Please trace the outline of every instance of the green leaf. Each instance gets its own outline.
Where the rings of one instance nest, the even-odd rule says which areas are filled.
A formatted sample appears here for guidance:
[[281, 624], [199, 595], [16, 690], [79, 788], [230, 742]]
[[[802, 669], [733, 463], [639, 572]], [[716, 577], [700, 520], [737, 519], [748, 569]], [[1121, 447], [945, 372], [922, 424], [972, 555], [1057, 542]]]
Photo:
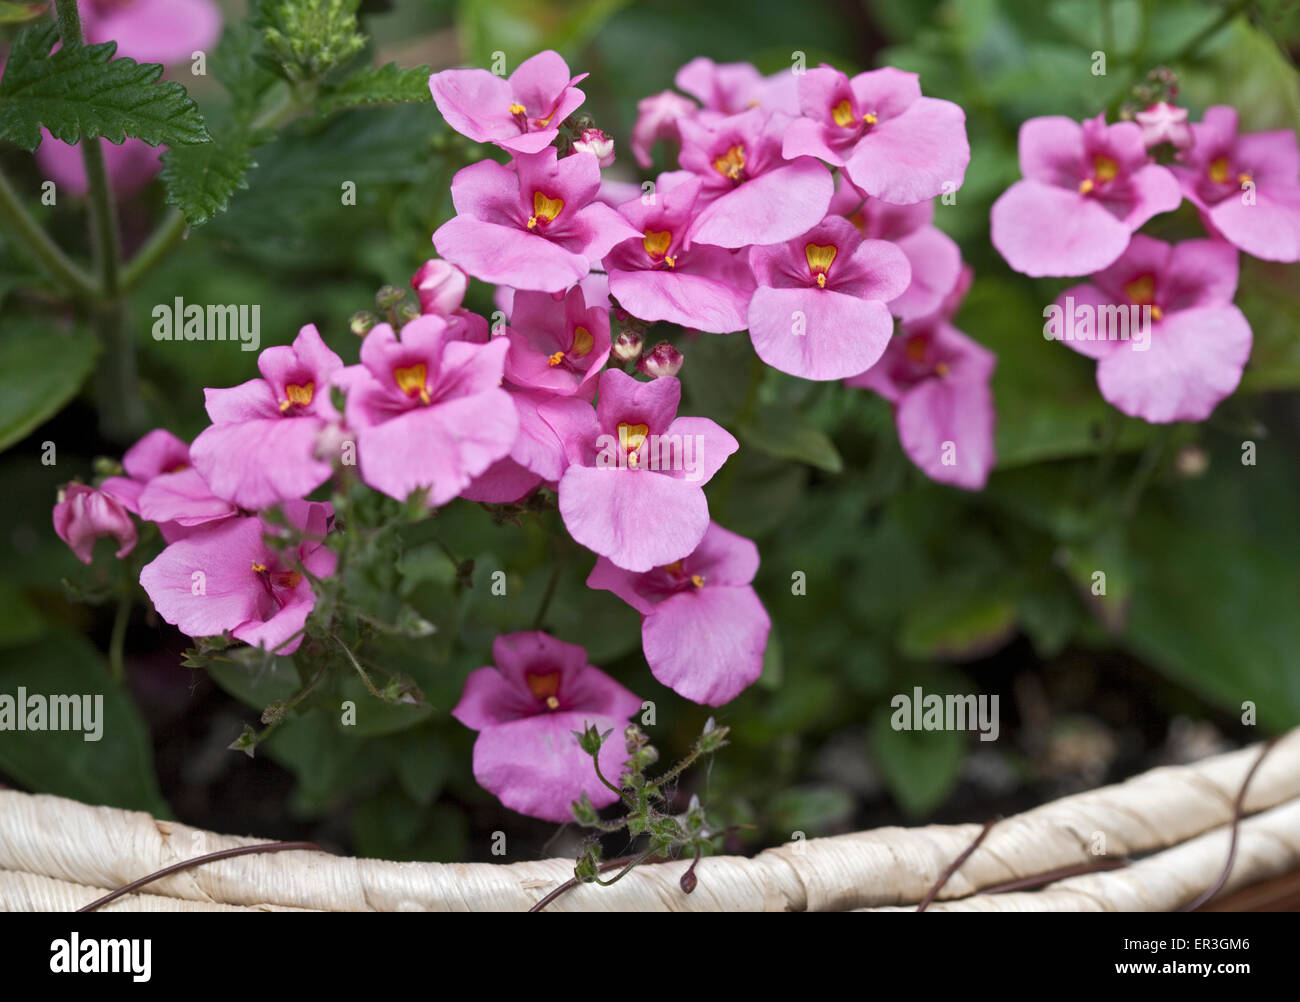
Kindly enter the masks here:
[[380, 67], [368, 67], [352, 74], [339, 84], [323, 91], [318, 101], [318, 108], [323, 114], [344, 108], [389, 104], [428, 102], [432, 99], [429, 87], [430, 66], [403, 69], [394, 62]]
[[833, 443], [824, 432], [808, 423], [796, 412], [780, 407], [764, 405], [759, 407], [755, 418], [737, 428], [740, 438], [746, 443], [775, 458], [803, 462], [831, 473], [840, 473], [843, 468], [843, 462]]
[[940, 805], [956, 783], [965, 754], [965, 738], [961, 732], [946, 730], [922, 731], [895, 730], [889, 721], [893, 711], [883, 706], [873, 718], [870, 734], [870, 745], [876, 762], [891, 792], [905, 812], [914, 817], [924, 816]]
[[0, 24], [18, 23], [34, 19], [45, 12], [47, 4], [35, 2], [11, 2], [11, 0], [0, 0]]
[[905, 616], [900, 629], [899, 648], [904, 655], [915, 660], [969, 660], [994, 652], [1013, 633], [1017, 617], [1016, 601], [1001, 589], [972, 581], [967, 588], [945, 579], [939, 588], [918, 601]]
[[771, 830], [788, 839], [798, 830], [808, 837], [829, 834], [845, 825], [853, 813], [854, 803], [852, 796], [839, 788], [820, 786], [803, 786], [781, 791], [768, 802], [768, 814]]
[[59, 411], [77, 392], [92, 370], [99, 351], [98, 341], [86, 331], [59, 332], [48, 325], [34, 326], [23, 325], [0, 337], [0, 449], [8, 448]]
[[112, 59], [116, 42], [85, 46], [64, 46], [57, 52], [49, 54], [59, 35], [53, 22], [30, 27], [20, 34], [11, 51], [0, 86], [0, 137], [8, 138], [30, 152], [40, 146], [42, 125], [65, 143], [75, 143], [84, 138], [102, 137], [117, 145], [130, 135], [152, 145], [180, 146], [210, 141], [197, 106], [178, 82], [157, 82], [164, 68], [156, 64], [140, 64], [129, 58]]
[[6, 580], [0, 577], [0, 648], [7, 648], [26, 644], [40, 638], [47, 631], [47, 625], [36, 608], [29, 603], [20, 590]]
[[[66, 797], [86, 803], [147, 811], [163, 818], [171, 813], [157, 786], [148, 730], [123, 689], [113, 683], [97, 651], [75, 633], [56, 631], [39, 642], [9, 651], [0, 670], [0, 695], [16, 699], [22, 686], [28, 701], [34, 696], [44, 697], [48, 705], [52, 696], [91, 696], [91, 706], [102, 699], [94, 730], [71, 730], [0, 730], [0, 769], [33, 791]], [[85, 740], [97, 731], [99, 740]]]
[[200, 225], [226, 209], [230, 198], [236, 191], [248, 188], [247, 173], [257, 165], [253, 157], [253, 147], [270, 137], [271, 133], [255, 133], [243, 126], [233, 126], [217, 133], [212, 142], [169, 149], [162, 157], [163, 167], [161, 175], [166, 187], [166, 203], [180, 209], [190, 225]]

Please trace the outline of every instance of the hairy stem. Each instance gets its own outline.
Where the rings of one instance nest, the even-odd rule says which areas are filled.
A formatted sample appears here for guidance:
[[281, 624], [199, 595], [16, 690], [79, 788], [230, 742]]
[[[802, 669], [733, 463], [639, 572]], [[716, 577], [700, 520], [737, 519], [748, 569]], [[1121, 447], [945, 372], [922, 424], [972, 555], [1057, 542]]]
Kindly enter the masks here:
[[92, 276], [68, 257], [24, 208], [6, 175], [0, 171], [0, 219], [15, 236], [19, 245], [31, 250], [48, 274], [68, 293], [78, 300], [89, 301], [99, 297], [99, 290]]

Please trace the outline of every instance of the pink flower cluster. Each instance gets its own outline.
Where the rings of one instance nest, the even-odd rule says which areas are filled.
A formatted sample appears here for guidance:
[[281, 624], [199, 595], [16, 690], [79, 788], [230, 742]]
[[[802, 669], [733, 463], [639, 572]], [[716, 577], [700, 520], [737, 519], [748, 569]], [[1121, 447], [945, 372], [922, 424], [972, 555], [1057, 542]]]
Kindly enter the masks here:
[[[560, 131], [586, 97], [561, 56], [543, 51], [503, 78], [483, 70], [447, 70], [430, 77], [432, 96], [448, 124], [472, 140], [495, 144], [509, 160], [484, 159], [457, 172], [451, 187], [456, 214], [432, 235], [438, 254], [411, 279], [422, 313], [399, 328], [381, 322], [364, 335], [357, 364], [346, 365], [309, 324], [292, 342], [260, 353], [258, 379], [205, 393], [210, 426], [188, 447], [159, 430], [125, 456], [126, 478], [110, 478], [98, 491], [74, 485], [55, 512], [56, 526], [81, 555], [97, 535], [113, 535], [125, 554], [135, 539], [128, 511], [159, 523], [168, 545], [140, 576], [160, 616], [194, 637], [223, 633], [285, 654], [297, 648], [314, 602], [311, 582], [334, 571], [330, 505], [306, 499], [349, 464], [375, 492], [437, 507], [459, 498], [492, 503], [518, 502], [540, 486], [553, 490], [568, 534], [598, 557], [587, 584], [617, 596], [641, 614], [643, 651], [655, 678], [689, 700], [715, 706], [733, 699], [760, 675], [771, 622], [752, 585], [760, 560], [754, 543], [712, 522], [703, 488], [739, 446], [733, 435], [708, 418], [679, 415], [681, 354], [665, 343], [639, 359], [643, 380], [607, 363], [634, 361], [610, 322], [667, 323], [718, 335], [746, 330], [760, 359], [786, 374], [873, 389], [895, 406], [902, 447], [930, 477], [968, 489], [982, 486], [993, 463], [992, 356], [949, 323], [971, 279], [955, 244], [933, 225], [934, 198], [960, 187], [970, 155], [960, 108], [923, 95], [915, 75], [887, 68], [849, 77], [828, 66], [764, 79], [752, 66], [693, 61], [676, 78], [691, 99], [669, 92], [643, 101], [631, 146], [642, 165], [659, 139], [680, 144], [680, 165], [626, 198], [600, 171], [614, 160], [613, 142], [601, 130]], [[537, 632], [499, 637], [494, 664], [471, 675], [454, 715], [476, 731], [474, 775], [509, 807], [558, 821], [583, 791], [599, 806], [611, 799], [570, 733], [590, 723], [622, 728], [641, 701], [588, 663], [583, 649]], [[461, 307], [471, 278], [494, 285], [504, 322], [494, 326]], [[617, 773], [619, 740], [600, 753], [604, 772]], [[286, 520], [301, 544], [283, 546]]]
[[[1102, 397], [1123, 412], [1152, 422], [1201, 421], [1237, 386], [1251, 350], [1252, 330], [1234, 303], [1239, 250], [1268, 261], [1300, 261], [1300, 152], [1294, 132], [1287, 130], [1240, 135], [1236, 110], [1222, 105], [1208, 108], [1201, 122], [1189, 125], [1187, 111], [1162, 101], [1137, 114], [1135, 120], [1106, 125], [1104, 114], [1080, 123], [1058, 116], [1025, 121], [1018, 137], [1022, 178], [996, 201], [991, 211], [991, 240], [1013, 269], [1034, 276], [1092, 276], [1089, 282], [1066, 290], [1055, 305], [1057, 317], [1079, 315], [1114, 317], [1116, 308], [1142, 310], [1151, 327], [1140, 340], [1093, 323], [1086, 336], [1057, 338], [1098, 361], [1097, 378]], [[1185, 198], [1195, 207], [1209, 236], [1171, 245], [1135, 232], [1153, 216], [1177, 209]]]

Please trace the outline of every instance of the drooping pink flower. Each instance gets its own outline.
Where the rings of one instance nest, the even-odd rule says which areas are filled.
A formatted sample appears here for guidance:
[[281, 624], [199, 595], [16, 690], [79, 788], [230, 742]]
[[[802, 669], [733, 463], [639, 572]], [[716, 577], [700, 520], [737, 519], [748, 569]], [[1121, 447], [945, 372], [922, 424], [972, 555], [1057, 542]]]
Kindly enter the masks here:
[[483, 345], [455, 339], [444, 318], [424, 314], [403, 326], [400, 339], [389, 324], [376, 325], [361, 344], [361, 364], [339, 371], [335, 380], [346, 392], [346, 421], [357, 433], [358, 460], [362, 480], [371, 487], [401, 501], [418, 489], [427, 489], [429, 506], [440, 506], [455, 497], [479, 474], [510, 450], [518, 429], [516, 410], [501, 384], [507, 339], [493, 338]]
[[702, 178], [702, 196], [706, 203], [693, 221], [687, 240], [729, 248], [778, 243], [789, 240], [816, 225], [825, 215], [833, 193], [834, 184], [828, 169], [814, 157], [802, 156], [786, 159], [782, 153], [782, 135], [792, 119], [785, 114], [756, 109], [723, 118], [684, 119], [678, 124], [682, 139], [681, 166]]
[[507, 79], [482, 69], [451, 69], [431, 75], [429, 83], [434, 102], [449, 125], [456, 131], [477, 142], [490, 142], [515, 153], [534, 154], [550, 145], [557, 136], [560, 124], [584, 102], [585, 94], [574, 86], [588, 75], [572, 76], [566, 63], [558, 53], [547, 49], [522, 62]]
[[123, 455], [123, 466], [127, 475], [106, 478], [100, 488], [116, 498], [130, 511], [149, 521], [157, 523], [164, 539], [171, 542], [185, 535], [195, 527], [235, 515], [239, 511], [234, 504], [216, 497], [201, 476], [191, 465], [189, 446], [165, 429], [155, 429], [142, 437]]
[[693, 101], [671, 90], [638, 100], [638, 115], [631, 137], [631, 148], [638, 163], [643, 169], [651, 167], [652, 161], [651, 153], [655, 144], [661, 140], [680, 142], [678, 122], [682, 118], [695, 112], [698, 108]]
[[[78, 0], [86, 43], [117, 42], [116, 57], [127, 57], [143, 63], [179, 64], [190, 60], [195, 52], [209, 50], [220, 36], [222, 17], [219, 5], [211, 0]], [[128, 136], [120, 145], [101, 142], [106, 169], [112, 188], [120, 196], [128, 196], [148, 184], [161, 168], [159, 157], [167, 147], [156, 147]], [[77, 197], [85, 196], [87, 183], [81, 147], [56, 140], [43, 128], [43, 139], [35, 154], [41, 173], [55, 181], [59, 189]]]
[[602, 776], [617, 785], [626, 754], [623, 731], [630, 717], [641, 710], [642, 700], [589, 662], [585, 649], [536, 631], [498, 636], [493, 644], [494, 665], [478, 668], [468, 676], [461, 698], [452, 713], [462, 724], [479, 733], [474, 745], [473, 770], [476, 781], [512, 810], [559, 824], [573, 819], [569, 806], [585, 793], [597, 809], [615, 802], [619, 797], [598, 780], [591, 757], [579, 746], [576, 735], [592, 724], [603, 734], [612, 730], [597, 754]]
[[706, 111], [729, 115], [737, 114], [753, 108], [781, 111], [792, 115], [798, 113], [797, 75], [789, 69], [766, 78], [750, 63], [719, 64], [705, 57], [697, 57], [681, 67], [674, 76], [677, 88], [698, 99]]
[[962, 279], [937, 313], [903, 325], [903, 333], [893, 338], [880, 361], [864, 373], [846, 380], [846, 385], [873, 390], [892, 404], [902, 450], [931, 480], [970, 490], [982, 489], [995, 462], [994, 439], [995, 414], [990, 384], [997, 357], [949, 323], [970, 283], [970, 269], [965, 269]]
[[1292, 262], [1300, 259], [1300, 153], [1295, 133], [1290, 129], [1239, 135], [1237, 110], [1226, 106], [1208, 107], [1202, 122], [1193, 125], [1194, 145], [1182, 155], [1183, 166], [1172, 168], [1181, 183], [1183, 193], [1198, 209], [1207, 228], [1244, 252], [1265, 260]]
[[1188, 110], [1160, 101], [1135, 114], [1135, 120], [1142, 130], [1143, 141], [1148, 150], [1166, 141], [1181, 151], [1193, 144], [1193, 134], [1188, 121]]
[[890, 242], [866, 239], [846, 218], [830, 216], [798, 238], [777, 246], [751, 248], [750, 261], [758, 286], [748, 308], [748, 328], [756, 352], [763, 361], [777, 369], [806, 379], [825, 380], [843, 378], [861, 373], [881, 357], [894, 328], [887, 302], [905, 292], [910, 281], [910, 267], [904, 254]]
[[560, 397], [538, 408], [564, 444], [568, 466], [558, 485], [558, 505], [567, 530], [576, 541], [627, 570], [643, 571], [684, 558], [697, 546], [708, 525], [708, 506], [702, 488], [739, 446], [733, 436], [708, 418], [676, 417], [681, 391], [680, 382], [672, 376], [643, 383], [617, 369], [607, 369], [601, 375], [596, 410], [581, 400]]
[[53, 524], [56, 532], [83, 564], [92, 564], [94, 543], [99, 537], [112, 537], [119, 543], [115, 556], [120, 560], [131, 552], [137, 541], [137, 530], [124, 505], [110, 493], [74, 482], [61, 489], [53, 510]]
[[751, 583], [759, 565], [759, 553], [754, 543], [711, 522], [697, 549], [682, 560], [638, 574], [620, 569], [602, 556], [586, 581], [589, 587], [611, 591], [642, 614], [642, 638], [645, 657], [656, 679], [687, 699], [715, 707], [730, 701], [760, 676], [771, 622]]
[[301, 329], [291, 346], [269, 347], [260, 354], [257, 364], [262, 377], [228, 389], [205, 389], [206, 409], [213, 423], [196, 438], [189, 451], [195, 468], [216, 496], [250, 510], [260, 510], [280, 500], [299, 499], [322, 484], [333, 473], [330, 464], [315, 457], [316, 443], [326, 425], [337, 416], [329, 397], [331, 377], [344, 366], [340, 357], [326, 346], [313, 324]]
[[999, 197], [991, 209], [991, 241], [1014, 270], [1033, 276], [1070, 276], [1093, 273], [1113, 263], [1126, 248], [1134, 231], [1156, 214], [1176, 209], [1182, 200], [1177, 181], [1168, 169], [1150, 162], [1138, 124], [1128, 121], [1106, 126], [1103, 114], [1081, 124], [1057, 115], [1030, 119], [1021, 126], [1019, 137], [1020, 167], [1024, 176]]
[[595, 394], [598, 377], [610, 354], [610, 327], [608, 310], [598, 306], [587, 307], [582, 287], [574, 287], [560, 303], [547, 293], [519, 292], [514, 296], [509, 333], [509, 348], [505, 363], [505, 378], [518, 387], [536, 389], [559, 395], [578, 395], [590, 400]]
[[462, 169], [452, 181], [452, 196], [458, 215], [442, 225], [432, 237], [439, 254], [480, 280], [532, 291], [562, 292], [580, 280], [618, 242], [636, 233], [611, 207], [595, 200], [600, 186], [600, 169], [593, 155], [579, 153], [557, 160], [556, 149], [548, 147], [540, 153], [515, 157], [515, 169], [487, 160]]
[[1220, 240], [1190, 240], [1171, 245], [1139, 233], [1119, 260], [1084, 284], [1068, 288], [1058, 300], [1063, 324], [1066, 311], [1088, 310], [1093, 320], [1091, 340], [1064, 337], [1061, 323], [1053, 331], [1067, 346], [1098, 360], [1097, 379], [1102, 396], [1122, 412], [1155, 423], [1204, 420], [1238, 384], [1251, 349], [1252, 331], [1243, 314], [1232, 303], [1238, 279], [1237, 249]]
[[140, 582], [160, 616], [190, 637], [216, 636], [228, 632], [238, 640], [283, 655], [292, 654], [301, 643], [303, 627], [316, 602], [308, 575], [321, 579], [334, 574], [338, 555], [322, 542], [333, 519], [332, 507], [328, 504], [288, 500], [281, 506], [287, 523], [306, 537], [288, 550], [269, 545], [267, 538], [284, 534], [284, 528], [250, 516], [217, 522], [173, 543], [141, 571]]
[[646, 321], [666, 321], [710, 333], [727, 333], [745, 329], [747, 323], [746, 310], [755, 285], [745, 254], [701, 243], [687, 246], [687, 233], [701, 204], [702, 179], [682, 172], [660, 175], [651, 205], [638, 197], [620, 206], [619, 211], [640, 233], [614, 247], [605, 259], [611, 294], [633, 315]]
[[898, 206], [865, 196], [842, 176], [830, 209], [833, 214], [846, 216], [868, 239], [885, 240], [895, 244], [907, 259], [911, 269], [911, 280], [906, 290], [888, 303], [891, 312], [904, 321], [916, 319], [936, 311], [958, 283], [962, 270], [961, 251], [952, 239], [932, 224], [934, 213], [933, 200], [906, 206]]
[[922, 96], [918, 75], [887, 67], [850, 77], [830, 66], [821, 66], [799, 76], [798, 89], [802, 117], [791, 123], [784, 136], [783, 152], [786, 157], [813, 156], [844, 169], [853, 183], [867, 194], [893, 204], [909, 205], [961, 187], [970, 157], [963, 110], [952, 102]]

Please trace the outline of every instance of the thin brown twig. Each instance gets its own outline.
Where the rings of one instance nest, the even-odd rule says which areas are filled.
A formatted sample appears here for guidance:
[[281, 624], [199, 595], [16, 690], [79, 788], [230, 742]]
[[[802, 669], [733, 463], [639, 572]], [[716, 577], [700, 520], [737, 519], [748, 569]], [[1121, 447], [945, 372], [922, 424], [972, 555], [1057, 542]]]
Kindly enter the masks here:
[[[581, 883], [575, 876], [559, 885], [529, 909], [529, 913], [541, 911], [564, 893]], [[598, 872], [603, 872], [620, 867], [639, 858], [637, 855], [629, 855], [609, 860], [598, 865]], [[654, 863], [669, 861], [668, 857], [649, 857], [640, 861]]]
[[1036, 888], [1070, 877], [1122, 868], [1129, 865], [1130, 861], [1124, 857], [1110, 860], [1103, 860], [1087, 863], [1076, 864], [979, 889], [978, 893], [984, 895]]
[[77, 912], [91, 912], [110, 902], [143, 886], [174, 873], [210, 862], [242, 855], [290, 850], [311, 850], [325, 852], [323, 848], [315, 843], [303, 841], [263, 843], [226, 849], [200, 856], [177, 863], [138, 879], [78, 909]]
[[980, 833], [971, 844], [941, 875], [939, 879], [930, 889], [917, 907], [916, 912], [924, 912], [953, 875], [961, 866], [975, 851], [999, 819], [994, 818], [986, 821]]
[[1194, 911], [1209, 902], [1222, 888], [1228, 879], [1234, 866], [1238, 840], [1240, 822], [1242, 818], [1244, 802], [1250, 783], [1264, 759], [1277, 742], [1278, 737], [1274, 736], [1264, 743], [1257, 757], [1245, 777], [1235, 802], [1228, 855], [1224, 867], [1215, 883], [1191, 902], [1179, 909], [1184, 912]]

